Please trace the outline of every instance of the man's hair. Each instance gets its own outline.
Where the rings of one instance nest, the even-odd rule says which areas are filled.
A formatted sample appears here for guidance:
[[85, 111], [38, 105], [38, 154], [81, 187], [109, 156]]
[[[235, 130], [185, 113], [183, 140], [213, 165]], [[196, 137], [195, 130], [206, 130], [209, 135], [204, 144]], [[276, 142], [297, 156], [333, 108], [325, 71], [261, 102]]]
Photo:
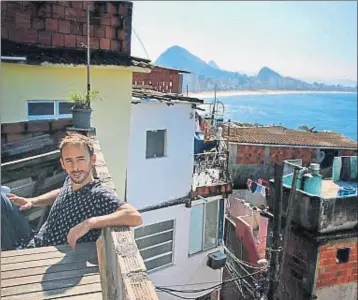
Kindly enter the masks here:
[[94, 149], [93, 145], [91, 141], [87, 136], [77, 133], [70, 132], [64, 137], [62, 139], [59, 146], [61, 156], [62, 158], [62, 152], [64, 147], [68, 145], [82, 145], [86, 147], [87, 148], [90, 155], [91, 157], [94, 153]]

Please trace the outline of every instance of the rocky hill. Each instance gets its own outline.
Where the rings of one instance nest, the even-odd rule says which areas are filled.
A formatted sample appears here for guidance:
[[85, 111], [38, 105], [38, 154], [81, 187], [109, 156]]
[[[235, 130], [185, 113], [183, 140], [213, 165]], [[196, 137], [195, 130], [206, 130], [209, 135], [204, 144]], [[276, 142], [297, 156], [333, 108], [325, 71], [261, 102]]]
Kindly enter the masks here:
[[156, 65], [172, 68], [176, 68], [186, 70], [191, 72], [191, 74], [185, 74], [183, 80], [183, 88], [185, 91], [188, 85], [188, 91], [213, 91], [216, 84], [218, 90], [300, 90], [323, 91], [357, 91], [357, 86], [353, 87], [342, 86], [338, 84], [332, 85], [314, 82], [310, 83], [291, 77], [286, 77], [265, 66], [260, 70], [256, 76], [249, 76], [243, 73], [227, 71], [222, 69], [212, 60], [207, 63], [184, 48], [177, 46], [172, 46], [162, 53], [155, 62]]

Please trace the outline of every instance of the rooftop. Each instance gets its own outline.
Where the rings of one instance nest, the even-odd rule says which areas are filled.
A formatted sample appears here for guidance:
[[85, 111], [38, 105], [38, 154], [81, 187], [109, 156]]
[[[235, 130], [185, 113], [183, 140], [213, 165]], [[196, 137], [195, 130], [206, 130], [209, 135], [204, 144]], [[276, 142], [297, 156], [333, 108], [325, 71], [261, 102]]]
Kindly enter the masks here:
[[[162, 102], [173, 103], [178, 101], [180, 102], [184, 102], [196, 104], [201, 104], [205, 101], [204, 100], [197, 98], [190, 97], [184, 96], [180, 94], [174, 93], [165, 93], [158, 91], [153, 90], [134, 87], [132, 89], [132, 95], [134, 98], [141, 99], [147, 99], [151, 100], [152, 99], [157, 100]], [[131, 101], [134, 103], [139, 103], [139, 101]]]
[[[357, 149], [357, 142], [350, 139], [338, 133], [332, 132], [311, 132], [288, 129], [282, 126], [252, 127], [240, 127], [234, 126], [230, 128], [230, 132], [229, 141], [237, 143], [247, 143], [254, 144], [296, 146], [308, 146], [325, 148], [344, 149]], [[226, 126], [224, 133], [227, 134], [228, 127]]]
[[[44, 63], [57, 64], [82, 65], [86, 65], [87, 63], [86, 49], [70, 48], [54, 48], [37, 45], [33, 45], [13, 42], [6, 39], [1, 39], [1, 56], [10, 57], [24, 57], [27, 59], [23, 63], [34, 65], [40, 65]], [[91, 49], [91, 65], [119, 66], [130, 67], [132, 66], [142, 68], [152, 68], [150, 60], [134, 57], [118, 52], [106, 50], [97, 50]]]

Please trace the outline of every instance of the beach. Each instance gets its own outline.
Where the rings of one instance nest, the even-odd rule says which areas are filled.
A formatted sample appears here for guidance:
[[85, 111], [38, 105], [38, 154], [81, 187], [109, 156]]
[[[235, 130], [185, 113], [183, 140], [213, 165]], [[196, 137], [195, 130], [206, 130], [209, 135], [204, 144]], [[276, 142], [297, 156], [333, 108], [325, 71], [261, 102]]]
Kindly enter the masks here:
[[[227, 91], [217, 91], [216, 93], [217, 97], [223, 97], [238, 96], [243, 95], [241, 96], [254, 95], [270, 95], [293, 94], [355, 94], [356, 92], [334, 91], [301, 91], [303, 90], [295, 91], [287, 91], [277, 90], [279, 91], [271, 90], [260, 90], [256, 91], [244, 90], [231, 90]], [[202, 92], [189, 92], [189, 96], [191, 97], [200, 98], [213, 98], [214, 96], [214, 91], [206, 91]]]

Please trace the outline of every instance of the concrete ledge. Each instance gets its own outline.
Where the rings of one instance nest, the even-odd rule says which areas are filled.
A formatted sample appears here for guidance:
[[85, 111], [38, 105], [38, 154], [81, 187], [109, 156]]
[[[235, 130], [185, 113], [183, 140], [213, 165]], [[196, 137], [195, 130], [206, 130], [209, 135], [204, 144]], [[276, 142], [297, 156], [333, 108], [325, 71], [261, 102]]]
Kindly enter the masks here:
[[[118, 227], [114, 228], [107, 228], [103, 230], [101, 236], [97, 242], [97, 250], [101, 280], [103, 299], [130, 300], [158, 300], [154, 285], [147, 275], [147, 271], [142, 258], [136, 244], [128, 227]], [[89, 134], [94, 146], [94, 151], [97, 157], [96, 164], [94, 168], [94, 174], [102, 183], [102, 184], [115, 193], [115, 186], [109, 174], [107, 166], [98, 140], [95, 134]]]

